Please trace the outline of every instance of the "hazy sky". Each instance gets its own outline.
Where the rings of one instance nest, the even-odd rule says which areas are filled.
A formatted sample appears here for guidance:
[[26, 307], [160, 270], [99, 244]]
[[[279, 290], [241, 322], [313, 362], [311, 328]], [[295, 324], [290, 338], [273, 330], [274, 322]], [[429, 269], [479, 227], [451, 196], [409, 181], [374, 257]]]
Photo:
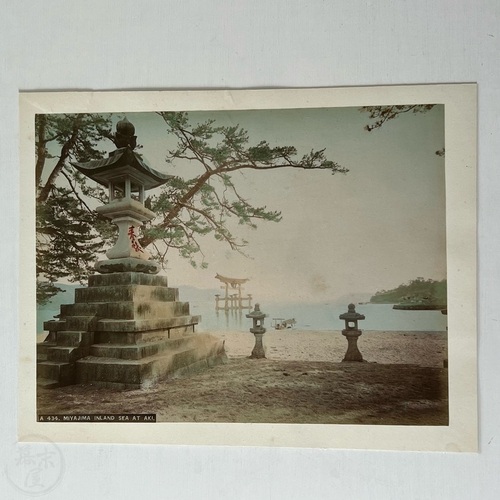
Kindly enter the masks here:
[[[189, 112], [190, 119], [196, 123], [214, 117], [219, 124], [238, 124], [248, 130], [251, 144], [265, 139], [272, 145], [294, 145], [301, 155], [313, 149], [326, 149], [326, 156], [349, 169], [349, 173], [332, 175], [326, 171], [307, 172], [295, 169], [284, 169], [267, 172], [247, 171], [235, 174], [234, 178], [243, 195], [254, 204], [281, 211], [283, 218], [279, 223], [260, 223], [257, 231], [236, 226], [237, 234], [250, 242], [246, 251], [252, 258], [245, 258], [209, 236], [200, 240], [209, 265], [207, 270], [193, 269], [188, 262], [170, 253], [167, 275], [172, 286], [189, 285], [205, 288], [219, 287], [215, 274], [251, 279], [245, 286], [245, 293], [252, 293], [256, 300], [282, 300], [330, 301], [347, 294], [360, 292], [371, 294], [381, 289], [389, 289], [418, 276], [436, 279], [446, 278], [445, 231], [445, 192], [444, 159], [434, 153], [444, 147], [444, 111], [440, 106], [425, 114], [404, 115], [369, 133], [362, 128], [369, 122], [368, 115], [355, 108], [238, 111], [230, 112]], [[165, 173], [189, 177], [201, 171], [198, 166], [179, 163], [168, 166], [164, 160], [169, 141], [161, 117], [150, 113], [128, 113], [127, 118], [135, 124], [138, 142], [145, 147], [140, 151], [154, 168]]]

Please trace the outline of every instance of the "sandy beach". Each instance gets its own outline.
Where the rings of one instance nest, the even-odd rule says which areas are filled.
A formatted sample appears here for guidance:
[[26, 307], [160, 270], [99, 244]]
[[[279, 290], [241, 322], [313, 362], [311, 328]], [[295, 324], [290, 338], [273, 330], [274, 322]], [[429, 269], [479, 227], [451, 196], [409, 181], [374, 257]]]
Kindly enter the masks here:
[[[447, 332], [406, 332], [384, 331], [364, 331], [358, 340], [358, 347], [365, 361], [383, 364], [412, 364], [428, 367], [443, 367], [443, 360], [447, 358]], [[347, 349], [347, 341], [340, 331], [310, 331], [290, 329], [284, 330], [268, 330], [264, 335], [263, 340], [267, 359], [274, 360], [303, 361], [341, 362]], [[250, 355], [256, 340], [252, 333], [230, 332], [209, 332], [225, 341], [225, 347], [228, 357], [245, 357]]]
[[210, 332], [224, 341], [228, 358], [226, 363], [193, 374], [167, 379], [148, 389], [122, 391], [88, 385], [77, 385], [51, 389], [38, 388], [37, 410], [39, 414], [77, 414], [94, 413], [98, 407], [100, 413], [155, 413], [159, 422], [237, 422], [412, 425], [448, 425], [447, 370], [442, 367], [447, 355], [446, 332], [393, 332], [365, 331], [359, 339], [358, 346], [366, 362], [341, 363], [348, 344], [340, 332], [289, 330], [267, 331], [263, 338], [267, 359], [248, 359], [255, 342], [253, 334], [236, 332]]
[[[447, 332], [423, 332], [371, 331], [367, 330], [362, 333], [358, 340], [358, 347], [365, 361], [383, 364], [411, 364], [428, 367], [443, 367], [443, 362], [447, 357]], [[266, 358], [271, 360], [341, 362], [347, 349], [347, 341], [340, 331], [314, 331], [290, 329], [278, 330], [266, 330], [263, 338], [263, 342], [266, 353]], [[229, 358], [240, 358], [250, 356], [255, 343], [255, 336], [249, 332], [219, 331], [208, 331], [202, 333], [208, 333], [217, 337], [224, 341], [225, 350]], [[46, 338], [47, 333], [37, 334], [37, 342], [41, 342]]]

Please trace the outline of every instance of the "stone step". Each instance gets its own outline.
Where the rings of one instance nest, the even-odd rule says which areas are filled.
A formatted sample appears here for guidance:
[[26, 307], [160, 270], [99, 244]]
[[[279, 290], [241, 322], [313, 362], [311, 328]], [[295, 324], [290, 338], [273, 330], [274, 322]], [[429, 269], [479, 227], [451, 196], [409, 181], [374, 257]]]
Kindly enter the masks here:
[[94, 316], [105, 317], [106, 309], [106, 303], [92, 303], [88, 304], [84, 303], [79, 303], [77, 304], [61, 304], [60, 309], [62, 318], [65, 318], [69, 316]]
[[157, 354], [143, 359], [133, 360], [88, 356], [76, 362], [76, 377], [78, 383], [86, 384], [90, 383], [101, 386], [125, 389], [136, 389], [149, 387], [161, 379], [191, 370], [196, 370], [224, 362], [226, 358], [222, 342], [206, 334], [197, 334], [195, 339], [176, 349], [167, 349]]
[[125, 302], [108, 304], [107, 313], [103, 318], [116, 319], [136, 319], [159, 318], [168, 318], [176, 316], [186, 316], [190, 314], [189, 302], [172, 301], [168, 302], [159, 301], [139, 302]]
[[74, 363], [78, 359], [82, 358], [82, 349], [78, 347], [57, 346], [50, 349], [47, 353], [47, 360], [49, 361], [69, 363]]
[[90, 347], [90, 356], [109, 358], [136, 360], [155, 355], [167, 349], [176, 350], [183, 346], [187, 348], [191, 342], [188, 336], [175, 339], [168, 339], [156, 342], [139, 342], [135, 344], [95, 344]]
[[75, 383], [75, 365], [70, 363], [49, 361], [43, 361], [37, 364], [37, 379], [46, 379], [58, 381], [59, 386], [70, 385]]
[[200, 316], [179, 316], [171, 318], [145, 319], [135, 320], [120, 320], [104, 319], [97, 322], [96, 327], [96, 332], [121, 332], [125, 333], [130, 332], [140, 332], [154, 330], [162, 330], [185, 326], [198, 324], [201, 318]]
[[60, 386], [58, 381], [56, 380], [47, 379], [43, 378], [37, 378], [37, 386], [49, 389], [56, 388]]
[[61, 320], [50, 320], [43, 323], [44, 327], [44, 330], [46, 330], [50, 332], [55, 332], [60, 331], [66, 329], [66, 324], [64, 319], [59, 319]]
[[53, 347], [57, 345], [55, 342], [45, 342], [47, 341], [43, 342], [37, 343], [36, 349], [37, 353], [37, 362], [47, 360], [48, 351]]
[[195, 330], [195, 325], [186, 325], [174, 328], [149, 331], [131, 332], [111, 331], [95, 333], [95, 344], [134, 345], [141, 343], [161, 342], [162, 341], [181, 338], [188, 334], [193, 334]]
[[160, 286], [140, 285], [131, 284], [133, 285], [95, 286], [87, 288], [80, 288], [75, 290], [75, 303], [87, 303], [111, 302], [132, 301], [137, 302], [162, 301], [167, 302], [178, 301], [179, 297], [178, 289]]
[[42, 361], [47, 361], [48, 357], [48, 354], [46, 353], [38, 353], [37, 351], [37, 363], [44, 362]]
[[65, 319], [66, 326], [65, 330], [70, 331], [83, 331], [94, 330], [93, 326], [98, 321], [98, 317], [94, 315], [92, 316], [67, 316]]
[[167, 317], [185, 315], [190, 315], [189, 303], [176, 301], [169, 302], [155, 301], [143, 302], [123, 301], [121, 302], [99, 303], [93, 303], [89, 304], [81, 303], [61, 305], [61, 311], [69, 325], [67, 329], [73, 329], [73, 323], [70, 318], [77, 316], [91, 316], [95, 315], [99, 318], [116, 319], [144, 319], [150, 317]]
[[94, 343], [94, 333], [86, 331], [60, 331], [56, 333], [56, 341], [58, 346], [70, 347], [89, 346]]
[[135, 388], [137, 389], [141, 387], [141, 381], [145, 376], [151, 360], [122, 360], [114, 358], [105, 358], [88, 356], [76, 362], [76, 374], [77, 383], [82, 384], [98, 384], [102, 385], [113, 384], [123, 384], [123, 387]]
[[128, 285], [136, 284], [137, 285], [144, 285], [168, 287], [168, 281], [166, 276], [156, 275], [152, 275], [136, 272], [118, 272], [120, 273], [102, 274], [96, 274], [89, 277], [89, 287]]

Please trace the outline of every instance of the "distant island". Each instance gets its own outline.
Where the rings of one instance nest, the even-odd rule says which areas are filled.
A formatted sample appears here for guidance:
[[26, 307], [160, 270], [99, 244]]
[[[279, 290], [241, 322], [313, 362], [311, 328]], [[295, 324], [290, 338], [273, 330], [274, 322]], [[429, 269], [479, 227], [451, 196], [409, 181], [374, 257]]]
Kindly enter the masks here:
[[439, 310], [446, 309], [447, 305], [447, 284], [446, 280], [438, 281], [419, 277], [390, 290], [382, 290], [375, 293], [370, 299], [370, 303], [375, 304], [394, 304], [394, 309], [415, 310]]

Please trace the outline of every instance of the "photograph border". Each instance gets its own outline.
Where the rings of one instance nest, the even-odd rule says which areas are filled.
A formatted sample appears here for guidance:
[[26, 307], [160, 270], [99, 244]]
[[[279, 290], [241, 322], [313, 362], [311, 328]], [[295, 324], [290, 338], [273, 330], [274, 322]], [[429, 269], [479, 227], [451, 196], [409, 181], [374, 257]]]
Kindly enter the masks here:
[[[36, 92], [20, 93], [20, 183], [21, 189], [20, 212], [20, 275], [19, 404], [18, 437], [41, 435], [55, 442], [197, 445], [271, 446], [422, 451], [477, 451], [478, 441], [477, 416], [477, 397], [476, 210], [477, 89], [476, 84], [450, 84], [302, 89], [218, 90], [210, 91]], [[36, 327], [35, 252], [35, 200], [32, 189], [34, 185], [34, 118], [37, 113], [98, 113], [120, 112], [237, 110], [380, 106], [401, 104], [445, 104], [446, 239], [447, 245], [449, 393], [449, 426], [379, 426], [357, 425], [167, 423], [145, 424], [41, 423], [36, 421], [36, 346], [33, 340]]]

